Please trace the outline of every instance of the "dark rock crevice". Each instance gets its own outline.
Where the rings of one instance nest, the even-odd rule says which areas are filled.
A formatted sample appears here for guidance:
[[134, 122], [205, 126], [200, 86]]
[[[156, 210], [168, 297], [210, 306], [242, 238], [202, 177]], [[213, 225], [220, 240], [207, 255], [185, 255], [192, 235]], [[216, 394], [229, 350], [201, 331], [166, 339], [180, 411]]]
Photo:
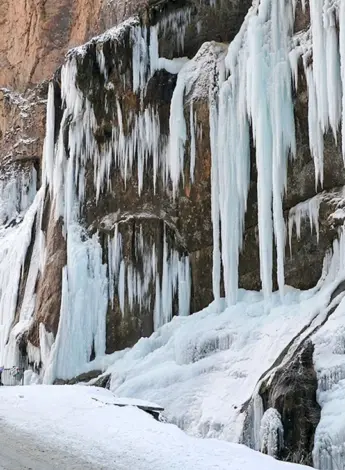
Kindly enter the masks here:
[[272, 379], [262, 384], [259, 393], [263, 401], [264, 410], [274, 408], [280, 413], [284, 430], [284, 446], [277, 457], [284, 461], [313, 466], [312, 452], [314, 444], [314, 437], [316, 428], [320, 420], [321, 410], [316, 398], [316, 393], [318, 385], [313, 363], [313, 356], [314, 346], [310, 340], [302, 345], [288, 364], [276, 371]]

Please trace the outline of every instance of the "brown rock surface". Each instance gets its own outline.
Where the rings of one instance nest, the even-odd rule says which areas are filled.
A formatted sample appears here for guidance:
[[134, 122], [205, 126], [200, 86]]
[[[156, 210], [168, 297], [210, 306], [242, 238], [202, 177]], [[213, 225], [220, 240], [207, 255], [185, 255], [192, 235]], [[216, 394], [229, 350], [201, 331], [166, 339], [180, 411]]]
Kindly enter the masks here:
[[34, 321], [31, 326], [29, 333], [28, 339], [34, 346], [39, 346], [39, 324], [42, 322], [45, 326], [47, 332], [51, 332], [56, 335], [58, 328], [60, 313], [62, 282], [62, 270], [67, 261], [66, 241], [63, 236], [61, 222], [54, 221], [54, 214], [48, 197], [44, 212], [42, 229], [45, 234], [46, 244], [46, 257], [44, 271], [39, 278], [36, 290], [37, 294]]
[[0, 86], [9, 86], [13, 88], [23, 90], [29, 85], [36, 84], [44, 80], [49, 79], [62, 60], [67, 49], [83, 42], [93, 35], [98, 32], [98, 22], [101, 0], [29, 0], [19, 0], [14, 2], [10, 0], [1, 0], [0, 5], [2, 16], [0, 23]]
[[5, 89], [0, 89], [0, 161], [6, 166], [16, 164], [17, 166], [24, 162], [32, 162], [38, 171], [42, 155], [42, 146], [44, 138], [45, 130], [46, 95], [47, 83], [45, 83], [21, 94]]

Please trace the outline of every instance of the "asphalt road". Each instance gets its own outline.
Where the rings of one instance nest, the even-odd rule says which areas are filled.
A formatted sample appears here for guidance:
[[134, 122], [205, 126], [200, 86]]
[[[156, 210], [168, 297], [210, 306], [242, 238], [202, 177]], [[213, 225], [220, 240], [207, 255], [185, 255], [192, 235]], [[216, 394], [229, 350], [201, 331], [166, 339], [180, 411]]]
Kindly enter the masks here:
[[96, 466], [84, 460], [80, 457], [71, 454], [66, 451], [61, 451], [61, 449], [55, 448], [50, 445], [40, 443], [34, 439], [28, 434], [8, 426], [4, 421], [0, 419], [0, 470], [52, 470], [56, 469], [63, 470], [86, 470], [105, 469], [105, 467]]

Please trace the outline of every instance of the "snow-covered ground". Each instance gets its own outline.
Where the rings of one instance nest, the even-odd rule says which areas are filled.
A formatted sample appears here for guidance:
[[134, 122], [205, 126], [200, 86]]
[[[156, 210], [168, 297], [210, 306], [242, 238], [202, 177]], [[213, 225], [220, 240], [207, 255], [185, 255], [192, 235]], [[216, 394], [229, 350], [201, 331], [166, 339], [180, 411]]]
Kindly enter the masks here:
[[134, 407], [118, 407], [113, 405], [115, 399], [111, 392], [103, 389], [81, 386], [27, 386], [22, 387], [5, 387], [1, 388], [0, 419], [4, 419], [8, 424], [35, 436], [43, 443], [53, 444], [58, 448], [67, 448], [74, 453], [78, 453], [94, 464], [94, 468], [101, 466], [109, 469], [126, 470], [130, 468], [134, 470], [171, 470], [175, 469], [196, 470], [295, 470], [307, 467], [283, 463], [249, 449], [244, 446], [211, 439], [201, 439], [190, 437], [174, 425], [157, 422], [150, 416]]

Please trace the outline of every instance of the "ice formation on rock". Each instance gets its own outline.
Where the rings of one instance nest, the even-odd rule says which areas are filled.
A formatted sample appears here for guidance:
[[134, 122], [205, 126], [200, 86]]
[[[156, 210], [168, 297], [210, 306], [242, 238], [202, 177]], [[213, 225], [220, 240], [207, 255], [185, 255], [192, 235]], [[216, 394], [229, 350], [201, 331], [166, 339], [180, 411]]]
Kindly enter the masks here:
[[288, 157], [295, 154], [295, 135], [292, 96], [292, 79], [289, 56], [290, 37], [293, 21], [293, 5], [284, 1], [273, 2], [266, 0], [255, 3], [248, 14], [240, 31], [235, 39], [230, 45], [225, 63], [230, 76], [221, 86], [219, 97], [219, 121], [227, 126], [218, 126], [218, 136], [212, 137], [218, 144], [216, 153], [211, 156], [216, 160], [219, 182], [218, 204], [220, 209], [222, 252], [225, 290], [228, 303], [237, 302], [239, 252], [242, 248], [244, 223], [249, 185], [250, 151], [250, 132], [252, 132], [256, 153], [256, 162], [258, 173], [258, 208], [260, 259], [262, 287], [267, 299], [272, 291], [273, 236], [277, 249], [277, 273], [279, 288], [283, 294], [284, 277], [285, 225], [282, 208], [282, 199], [286, 185], [286, 176]]
[[[315, 346], [314, 363], [318, 378], [318, 384], [317, 399], [322, 408], [320, 422], [316, 430], [313, 457], [315, 467], [322, 470], [334, 470], [343, 466], [345, 455], [345, 449], [344, 445], [345, 439], [344, 415], [345, 405], [345, 338], [344, 315], [345, 311], [344, 290], [340, 288], [331, 305], [332, 309], [325, 310], [327, 320], [315, 334], [313, 340]], [[334, 279], [341, 287], [345, 276], [345, 247], [344, 228], [341, 228], [339, 239], [334, 242], [333, 249], [333, 255], [328, 264], [329, 280]]]
[[[41, 189], [37, 194], [33, 202], [23, 217], [22, 221], [17, 221], [14, 226], [2, 227], [0, 234], [1, 239], [0, 258], [0, 283], [1, 287], [0, 306], [0, 362], [6, 367], [12, 367], [20, 361], [18, 343], [22, 335], [29, 327], [35, 308], [35, 292], [36, 282], [40, 266], [40, 224], [41, 220], [40, 215], [41, 205], [44, 194]], [[18, 303], [19, 288], [20, 282], [24, 280], [24, 266], [26, 262], [29, 266], [23, 297]], [[33, 244], [31, 258], [27, 259], [29, 247]], [[16, 314], [18, 314], [18, 321], [13, 328], [13, 324]], [[33, 238], [33, 228], [36, 236]]]
[[[181, 256], [176, 249], [169, 248], [165, 231], [163, 243], [162, 278], [160, 275], [158, 254], [156, 244], [150, 245], [145, 241], [141, 226], [135, 237], [133, 258], [141, 260], [140, 269], [131, 262], [124, 262], [123, 256], [122, 237], [118, 224], [115, 224], [114, 237], [108, 236], [109, 270], [109, 301], [113, 303], [115, 294], [118, 297], [121, 311], [125, 315], [125, 298], [127, 299], [129, 310], [133, 311], [134, 306], [139, 307], [139, 312], [142, 307], [149, 308], [154, 304], [153, 321], [155, 330], [172, 319], [174, 298], [177, 297], [179, 306], [178, 311], [180, 315], [188, 315], [190, 310], [190, 269], [188, 256]], [[153, 304], [151, 291], [153, 286], [154, 293]]]
[[[119, 98], [116, 103], [118, 125], [113, 127], [111, 138], [102, 149], [97, 145], [95, 133], [98, 126], [92, 104], [77, 86], [78, 56], [85, 54], [85, 49], [79, 49], [69, 55], [61, 71], [61, 95], [63, 111], [58, 140], [54, 146], [54, 87], [50, 85], [47, 109], [47, 132], [45, 144], [43, 181], [49, 188], [54, 204], [56, 218], [63, 217], [64, 231], [67, 241], [67, 265], [64, 269], [59, 329], [46, 369], [44, 381], [51, 382], [57, 377], [66, 378], [76, 375], [94, 355], [101, 356], [105, 354], [105, 321], [108, 299], [113, 304], [115, 294], [118, 298], [121, 310], [124, 315], [126, 301], [130, 310], [136, 305], [140, 308], [150, 306], [151, 296], [149, 289], [152, 282], [155, 286], [154, 326], [158, 327], [172, 319], [174, 297], [178, 298], [178, 311], [182, 316], [190, 313], [190, 272], [188, 256], [183, 256], [169, 247], [164, 238], [162, 276], [158, 273], [157, 258], [154, 245], [144, 252], [144, 241], [140, 236], [136, 243], [136, 249], [143, 262], [143, 269], [140, 273], [136, 267], [122, 257], [121, 235], [116, 224], [114, 236], [108, 238], [108, 269], [102, 262], [102, 249], [96, 234], [91, 237], [80, 227], [80, 219], [85, 201], [86, 170], [89, 164], [93, 170], [93, 183], [97, 202], [103, 192], [112, 190], [116, 196], [116, 188], [111, 188], [110, 181], [111, 174], [116, 168], [125, 182], [132, 175], [134, 164], [137, 169], [138, 191], [140, 195], [144, 182], [144, 172], [150, 158], [152, 163], [154, 189], [159, 177], [166, 185], [168, 174], [165, 157], [167, 146], [166, 138], [160, 134], [159, 116], [152, 107], [143, 108], [137, 113], [123, 114]], [[131, 38], [133, 53], [133, 92], [140, 94], [144, 93], [148, 78], [159, 65], [157, 34], [133, 22], [131, 26]], [[107, 65], [99, 39], [97, 43], [96, 58], [102, 74], [107, 81]], [[65, 144], [66, 132], [68, 136], [68, 150]], [[89, 292], [88, 296], [83, 299], [82, 292]], [[148, 47], [148, 37], [152, 42]], [[92, 294], [92, 303], [88, 298]]]
[[306, 218], [309, 218], [311, 234], [315, 228], [317, 239], [319, 239], [319, 213], [320, 203], [322, 199], [322, 194], [314, 197], [295, 206], [289, 211], [288, 226], [289, 237], [289, 241], [290, 253], [292, 249], [292, 237], [294, 225], [296, 228], [296, 235], [299, 240], [301, 233], [301, 221]]
[[273, 457], [277, 457], [279, 453], [283, 446], [283, 439], [284, 431], [279, 412], [273, 408], [268, 408], [265, 412], [262, 418], [261, 423], [260, 431], [261, 451]]
[[[308, 85], [309, 105], [309, 133], [311, 153], [314, 159], [316, 184], [323, 181], [323, 135], [330, 126], [336, 139], [341, 116], [340, 104], [344, 93], [342, 82], [344, 57], [342, 44], [337, 35], [337, 18], [344, 14], [343, 2], [316, 1], [311, 6], [311, 32], [292, 37], [293, 23], [296, 2], [263, 0], [253, 4], [238, 35], [230, 45], [225, 63], [230, 77], [224, 82], [220, 81], [220, 91], [217, 98], [219, 122], [228, 124], [220, 126], [215, 125], [214, 111], [210, 112], [213, 177], [212, 186], [220, 189], [213, 192], [214, 223], [218, 225], [216, 213], [219, 209], [221, 225], [222, 257], [225, 289], [228, 302], [235, 302], [237, 297], [239, 253], [242, 249], [243, 229], [249, 185], [250, 143], [250, 133], [252, 133], [255, 149], [258, 174], [258, 210], [260, 255], [262, 287], [267, 299], [272, 291], [273, 241], [275, 242], [277, 255], [277, 279], [282, 295], [284, 286], [284, 257], [286, 232], [282, 206], [282, 200], [286, 187], [288, 157], [295, 154], [295, 128], [293, 112], [292, 88], [298, 86], [297, 67], [300, 56], [302, 56]], [[295, 216], [290, 212], [289, 225], [289, 240], [295, 220], [298, 234], [303, 207], [299, 207]], [[311, 223], [317, 230], [317, 198], [314, 207], [309, 207]], [[218, 229], [215, 229], [214, 246], [218, 245]], [[215, 108], [213, 95], [210, 102], [210, 110]], [[342, 25], [339, 34], [344, 34]], [[216, 298], [219, 289], [215, 288]]]
[[0, 180], [0, 224], [5, 226], [21, 218], [23, 214], [33, 202], [37, 189], [37, 177], [36, 170], [32, 169], [31, 171], [24, 171], [18, 174], [14, 173], [7, 174], [4, 179]]
[[[67, 263], [62, 272], [63, 285], [59, 328], [54, 344], [49, 333], [40, 327], [40, 349], [28, 344], [29, 360], [37, 365], [44, 364], [46, 382], [52, 382], [56, 377], [67, 378], [82, 372], [91, 359], [97, 360], [105, 354], [105, 324], [107, 308], [117, 295], [121, 311], [151, 304], [149, 284], [155, 285], [153, 316], [156, 329], [172, 319], [174, 299], [178, 296], [179, 315], [189, 314], [191, 287], [190, 258], [169, 245], [165, 236], [163, 243], [162, 275], [158, 276], [158, 263], [155, 245], [148, 246], [140, 235], [135, 241], [135, 248], [143, 259], [142, 271], [123, 256], [120, 223], [113, 225], [107, 239], [108, 259], [103, 261], [103, 247], [97, 233], [89, 233], [83, 226], [82, 217], [91, 173], [96, 204], [109, 190], [116, 196], [116, 187], [111, 187], [111, 174], [118, 171], [125, 183], [133, 176], [137, 177], [139, 195], [145, 188], [145, 170], [151, 167], [154, 192], [160, 183], [169, 197], [177, 194], [180, 185], [185, 183], [185, 167], [188, 160], [190, 180], [193, 184], [198, 150], [196, 122], [198, 99], [207, 97], [210, 123], [212, 213], [214, 241], [213, 252], [213, 287], [217, 311], [221, 311], [220, 289], [222, 272], [227, 304], [236, 304], [240, 297], [238, 286], [239, 255], [243, 247], [243, 235], [250, 179], [251, 155], [255, 149], [261, 282], [267, 311], [272, 302], [272, 279], [274, 246], [277, 254], [277, 278], [281, 296], [285, 296], [284, 261], [287, 233], [282, 201], [286, 191], [288, 162], [296, 153], [293, 92], [298, 86], [298, 65], [303, 62], [308, 94], [309, 147], [314, 162], [316, 187], [323, 184], [323, 135], [331, 129], [336, 140], [342, 123], [343, 155], [345, 160], [345, 0], [315, 0], [310, 3], [311, 30], [294, 36], [293, 29], [297, 0], [255, 0], [238, 34], [229, 47], [212, 42], [204, 44], [193, 59], [184, 58], [184, 35], [192, 13], [189, 8], [173, 13], [153, 26], [142, 25], [136, 17], [95, 39], [89, 44], [71, 51], [61, 71], [62, 118], [56, 143], [54, 85], [50, 84], [47, 109], [47, 125], [43, 159], [42, 188], [37, 192], [35, 171], [25, 182], [6, 178], [0, 182], [0, 362], [13, 365], [19, 361], [18, 339], [29, 327], [35, 308], [35, 286], [38, 275], [44, 268], [44, 238], [40, 228], [45, 192], [49, 190], [56, 219], [62, 217], [67, 246]], [[333, 398], [343, 386], [343, 364], [338, 352], [342, 342], [341, 337], [334, 348], [330, 366], [322, 363], [325, 328], [320, 328], [320, 342], [316, 349], [316, 363], [319, 368], [319, 399], [323, 409], [314, 454], [316, 463], [322, 470], [332, 470], [333, 461], [340, 461], [343, 430], [330, 428], [331, 445], [327, 444], [323, 432], [332, 409]], [[92, 102], [78, 86], [78, 64], [87, 54], [91, 44], [95, 47], [95, 58], [106, 90], [114, 90], [117, 124], [111, 128], [111, 135], [101, 147], [94, 136], [99, 126]], [[114, 84], [109, 81], [109, 65], [102, 45], [107, 41], [121, 41], [129, 29], [131, 55], [131, 91], [140, 98], [137, 112], [125, 112]], [[159, 112], [152, 104], [143, 105], [149, 79], [161, 68], [178, 75], [171, 104], [169, 137], [161, 132]], [[291, 209], [288, 220], [288, 232], [290, 244], [294, 226], [299, 237], [302, 218], [309, 216], [311, 227], [318, 235], [318, 213], [321, 199], [317, 196]], [[343, 233], [329, 257], [328, 274], [323, 280], [325, 290], [343, 278]], [[168, 60], [159, 56], [159, 41], [168, 31], [175, 37], [178, 56]], [[271, 410], [263, 420], [265, 446], [273, 453], [272, 435], [281, 428], [269, 426], [273, 415]], [[23, 298], [17, 313], [18, 291], [30, 245], [32, 250]], [[188, 138], [190, 142], [190, 159], [186, 158]], [[332, 318], [341, 313], [341, 302]], [[113, 58], [120, 74], [120, 62]], [[124, 84], [129, 75], [121, 75]], [[257, 443], [258, 428], [256, 422], [255, 431]], [[105, 112], [111, 103], [105, 102]], [[11, 328], [15, 317], [19, 321]]]
[[56, 377], [64, 379], [77, 375], [80, 367], [86, 364], [94, 356], [98, 357], [105, 354], [105, 320], [108, 301], [106, 267], [102, 262], [102, 249], [99, 243], [97, 233], [91, 238], [84, 235], [79, 225], [69, 225], [67, 235], [67, 266], [63, 267], [62, 280], [62, 293], [59, 328], [56, 338], [51, 350], [49, 362], [44, 379], [45, 383], [52, 383]]

